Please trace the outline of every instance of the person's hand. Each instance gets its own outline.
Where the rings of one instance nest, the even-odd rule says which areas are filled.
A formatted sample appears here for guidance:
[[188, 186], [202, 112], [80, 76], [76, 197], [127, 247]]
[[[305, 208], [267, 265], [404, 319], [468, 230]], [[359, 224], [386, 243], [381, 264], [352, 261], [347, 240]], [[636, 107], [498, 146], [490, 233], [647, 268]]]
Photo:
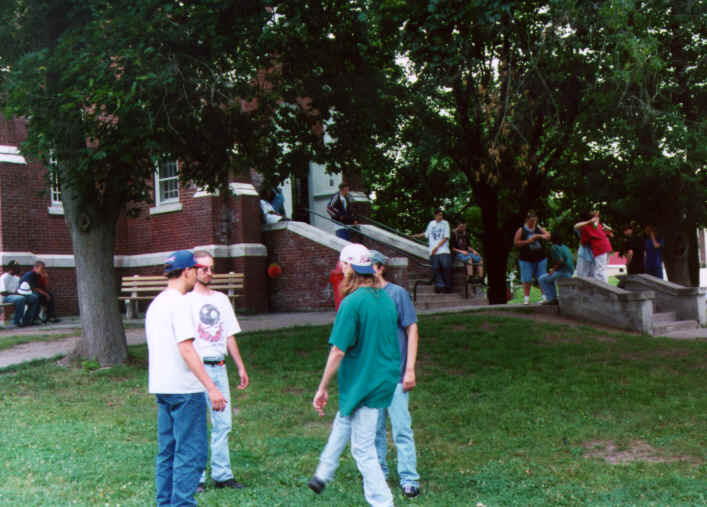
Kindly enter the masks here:
[[249, 378], [247, 373], [245, 369], [241, 369], [243, 370], [239, 370], [240, 383], [237, 387], [237, 389], [242, 390], [246, 389], [249, 384]]
[[313, 406], [320, 416], [324, 416], [324, 409], [328, 401], [328, 392], [322, 389], [318, 389], [313, 399]]
[[225, 409], [227, 404], [227, 401], [223, 395], [218, 389], [214, 387], [214, 388], [208, 391], [209, 396], [211, 401], [212, 409], [216, 411], [221, 411]]
[[412, 390], [416, 385], [416, 379], [414, 370], [409, 370], [411, 371], [406, 370], [403, 379], [403, 391], [406, 392]]

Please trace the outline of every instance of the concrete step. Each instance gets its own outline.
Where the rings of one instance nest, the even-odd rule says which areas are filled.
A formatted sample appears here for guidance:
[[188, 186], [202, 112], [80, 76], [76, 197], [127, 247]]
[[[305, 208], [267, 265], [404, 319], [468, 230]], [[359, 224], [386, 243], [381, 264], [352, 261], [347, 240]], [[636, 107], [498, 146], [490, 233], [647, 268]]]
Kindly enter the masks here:
[[659, 312], [653, 314], [653, 322], [656, 323], [656, 322], [675, 321], [676, 319], [676, 312]]
[[463, 297], [463, 295], [454, 293], [446, 294], [419, 294], [415, 303], [415, 307], [418, 309], [424, 309], [437, 308], [452, 307], [473, 304], [471, 298], [467, 299]]
[[654, 322], [653, 329], [653, 336], [664, 336], [674, 331], [691, 330], [697, 329], [699, 326], [697, 321], [693, 320], [685, 320], [681, 321], [672, 321]]

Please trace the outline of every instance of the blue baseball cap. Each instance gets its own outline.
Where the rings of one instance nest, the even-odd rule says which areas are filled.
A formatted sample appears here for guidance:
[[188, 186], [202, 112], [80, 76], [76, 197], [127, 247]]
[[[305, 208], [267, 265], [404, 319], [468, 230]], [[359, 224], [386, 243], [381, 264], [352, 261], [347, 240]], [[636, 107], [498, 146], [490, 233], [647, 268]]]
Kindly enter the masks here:
[[187, 268], [194, 267], [197, 263], [191, 251], [185, 250], [181, 250], [173, 253], [164, 261], [164, 269], [165, 273], [170, 273], [170, 272]]

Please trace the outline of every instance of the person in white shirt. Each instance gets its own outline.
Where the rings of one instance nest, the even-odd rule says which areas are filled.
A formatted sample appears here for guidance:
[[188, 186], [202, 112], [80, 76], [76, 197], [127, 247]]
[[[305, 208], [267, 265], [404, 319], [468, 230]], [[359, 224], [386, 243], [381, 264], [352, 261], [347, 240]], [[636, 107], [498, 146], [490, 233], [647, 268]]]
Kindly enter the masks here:
[[18, 327], [27, 326], [32, 324], [33, 318], [37, 311], [39, 303], [39, 297], [30, 290], [23, 290], [24, 294], [20, 294], [18, 291], [20, 283], [19, 270], [19, 264], [14, 260], [10, 260], [5, 267], [5, 270], [0, 278], [0, 302], [14, 304], [15, 308], [13, 320], [13, 324]]
[[439, 208], [434, 214], [434, 220], [430, 221], [425, 232], [414, 235], [412, 237], [426, 237], [428, 240], [428, 249], [435, 279], [435, 292], [439, 293], [444, 292], [449, 293], [452, 289], [452, 258], [449, 244], [450, 236], [450, 227], [448, 222], [443, 219], [443, 211]]
[[206, 372], [203, 364], [194, 347], [195, 328], [188, 300], [184, 295], [193, 288], [196, 281], [196, 262], [192, 253], [183, 249], [170, 255], [164, 264], [168, 287], [152, 301], [146, 313], [145, 326], [149, 358], [148, 365], [148, 391], [156, 396], [157, 406], [158, 453], [156, 459], [156, 505], [197, 505], [194, 498], [207, 457], [206, 391], [213, 409], [217, 411], [227, 409], [227, 401]]
[[[197, 263], [197, 274], [195, 287], [187, 296], [196, 327], [195, 349], [204, 363], [204, 369], [230, 404], [230, 391], [226, 365], [226, 357], [229, 353], [238, 370], [240, 381], [238, 389], [245, 390], [249, 383], [249, 378], [234, 335], [242, 331], [229, 298], [221, 292], [213, 290], [209, 287], [214, 273], [214, 260], [211, 254], [205, 251], [195, 251], [194, 256]], [[211, 422], [211, 475], [216, 488], [243, 488], [244, 485], [235, 480], [231, 467], [228, 443], [228, 436], [232, 427], [232, 415], [231, 410], [218, 411], [209, 406]], [[201, 476], [198, 492], [206, 488], [206, 469]]]

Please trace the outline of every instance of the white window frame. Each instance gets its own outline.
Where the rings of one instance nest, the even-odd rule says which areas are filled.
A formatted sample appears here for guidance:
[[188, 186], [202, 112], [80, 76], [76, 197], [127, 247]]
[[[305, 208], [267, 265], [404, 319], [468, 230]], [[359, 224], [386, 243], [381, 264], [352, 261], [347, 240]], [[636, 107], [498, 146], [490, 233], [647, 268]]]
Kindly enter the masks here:
[[[49, 185], [50, 205], [47, 212], [51, 215], [63, 215], [64, 213], [62, 198], [62, 192], [59, 180], [59, 176], [57, 172], [54, 172], [49, 175], [50, 184]], [[54, 153], [50, 153], [49, 165], [56, 168], [57, 162]]]
[[[154, 214], [165, 213], [182, 210], [182, 203], [180, 202], [179, 179], [179, 166], [178, 161], [172, 160], [161, 160], [156, 163], [154, 185], [154, 194], [155, 206], [150, 209], [150, 214]], [[176, 183], [176, 189], [169, 189], [165, 191], [173, 194], [163, 198], [163, 185], [167, 185]], [[174, 174], [162, 175], [162, 167], [166, 168], [173, 163], [174, 167]]]

